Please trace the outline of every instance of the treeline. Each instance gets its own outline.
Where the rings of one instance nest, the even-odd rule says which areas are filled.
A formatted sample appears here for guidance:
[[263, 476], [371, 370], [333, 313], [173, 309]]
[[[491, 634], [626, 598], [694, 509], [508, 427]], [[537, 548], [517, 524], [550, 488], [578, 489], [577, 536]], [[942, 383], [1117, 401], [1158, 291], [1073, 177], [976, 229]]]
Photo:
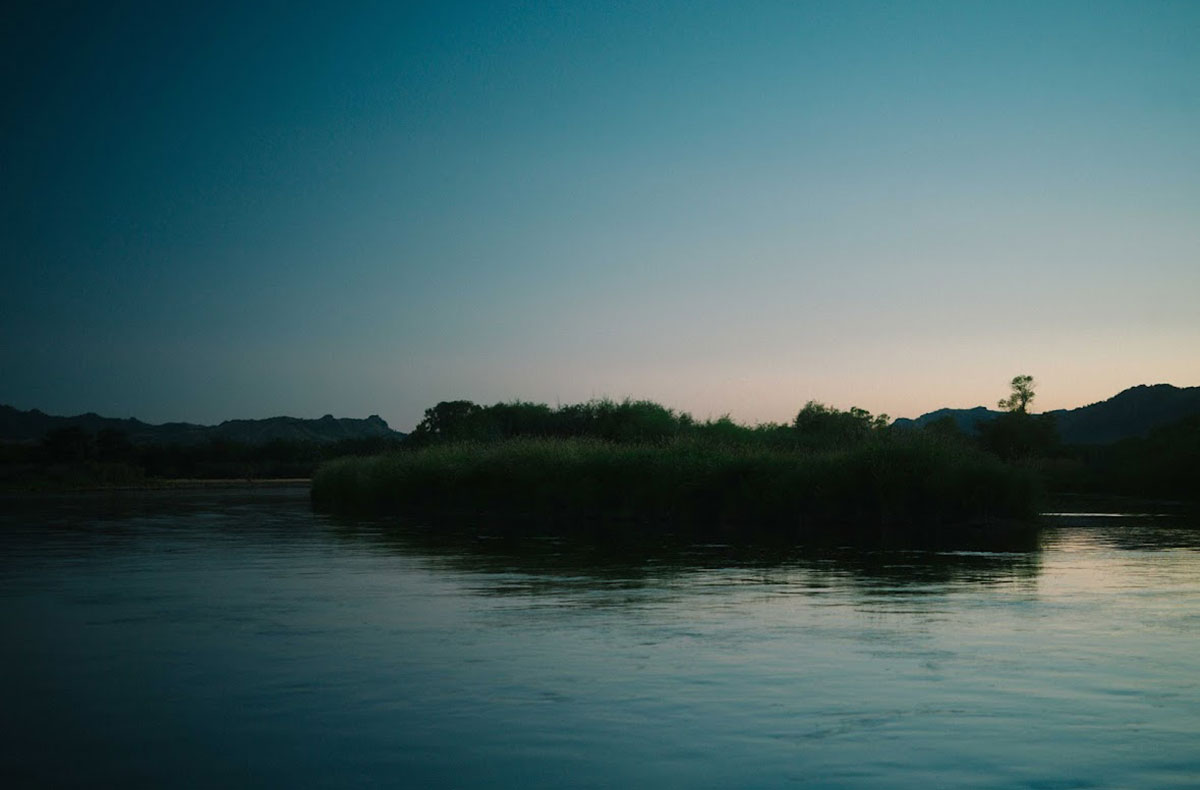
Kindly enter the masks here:
[[1058, 455], [1045, 464], [1044, 472], [1049, 484], [1057, 490], [1068, 492], [1127, 495], [1140, 497], [1200, 501], [1200, 415], [1193, 415], [1153, 430], [1145, 437], [1128, 438], [1108, 445], [1096, 445], [1064, 448]]
[[314, 503], [332, 510], [399, 511], [409, 509], [460, 509], [491, 516], [548, 516], [566, 524], [597, 513], [665, 523], [737, 523], [775, 529], [825, 528], [831, 524], [932, 526], [1028, 518], [1037, 513], [1049, 491], [1184, 498], [1197, 496], [1196, 472], [1200, 467], [1200, 418], [1192, 418], [1154, 432], [1151, 436], [1102, 447], [1064, 445], [1053, 416], [1028, 413], [1034, 396], [1031, 376], [1015, 377], [1012, 395], [999, 404], [1007, 411], [967, 435], [949, 418], [920, 428], [891, 426], [887, 417], [856, 408], [845, 411], [810, 401], [789, 422], [746, 426], [725, 417], [698, 422], [687, 414], [646, 400], [601, 400], [557, 407], [520, 401], [484, 406], [468, 401], [444, 401], [429, 409], [400, 452], [339, 460], [321, 466], [312, 481]]
[[790, 422], [743, 425], [726, 416], [702, 421], [649, 400], [602, 400], [556, 407], [519, 401], [483, 406], [466, 400], [444, 401], [426, 410], [420, 424], [404, 439], [378, 437], [335, 442], [275, 441], [257, 444], [220, 440], [199, 444], [132, 444], [121, 431], [105, 429], [92, 433], [77, 426], [51, 431], [37, 444], [0, 444], [0, 488], [123, 486], [170, 478], [249, 479], [311, 477], [321, 465], [338, 458], [416, 452], [448, 446], [477, 448], [520, 440], [585, 441], [620, 446], [658, 447], [687, 446], [689, 453], [718, 457], [718, 451], [824, 454], [868, 451], [878, 454], [895, 445], [923, 448], [916, 452], [969, 465], [997, 463], [1034, 479], [1046, 491], [1184, 499], [1200, 499], [1200, 414], [1157, 429], [1147, 436], [1104, 445], [1071, 446], [1061, 441], [1053, 415], [1028, 414], [1023, 405], [1033, 398], [1030, 379], [1025, 388], [1014, 390], [1025, 399], [1001, 402], [1012, 409], [965, 434], [949, 416], [920, 428], [891, 426], [888, 418], [855, 407], [845, 411], [814, 402], [807, 403]]
[[1107, 444], [1067, 444], [1061, 440], [1054, 415], [1010, 412], [978, 425], [975, 433], [967, 435], [949, 417], [930, 423], [920, 430], [937, 433], [961, 442], [969, 442], [1009, 463], [1023, 466], [1037, 476], [1044, 489], [1053, 492], [1106, 496], [1111, 495], [1180, 500], [1200, 500], [1200, 415], [1192, 415], [1152, 430], [1147, 436], [1130, 438]]
[[844, 411], [811, 401], [787, 424], [742, 425], [726, 417], [702, 421], [652, 402], [601, 400], [555, 408], [522, 402], [482, 406], [466, 401], [442, 402], [429, 409], [401, 452], [338, 460], [322, 466], [313, 478], [312, 495], [319, 508], [350, 511], [461, 510], [493, 517], [548, 517], [563, 525], [588, 524], [593, 516], [626, 518], [658, 524], [700, 523], [787, 532], [841, 525], [933, 527], [1001, 519], [1025, 519], [1037, 512], [1037, 485], [1027, 470], [1005, 462], [965, 439], [932, 431], [892, 430], [887, 419], [857, 408]]
[[622, 400], [603, 399], [554, 408], [547, 405], [520, 401], [483, 406], [464, 400], [441, 402], [425, 411], [423, 419], [405, 441], [405, 446], [415, 449], [453, 442], [489, 443], [517, 438], [593, 439], [620, 444], [660, 444], [684, 438], [714, 444], [733, 444], [790, 449], [804, 448], [825, 449], [854, 444], [887, 431], [887, 415], [874, 416], [858, 407], [843, 411], [810, 401], [790, 424], [767, 423], [748, 427], [726, 417], [698, 422], [689, 415], [646, 400]]
[[222, 440], [193, 444], [133, 444], [121, 430], [105, 429], [93, 433], [76, 425], [48, 432], [37, 444], [0, 444], [0, 487], [15, 489], [137, 485], [163, 479], [207, 479], [230, 480], [291, 478], [309, 478], [320, 464], [337, 457], [370, 455], [400, 448], [400, 441], [382, 437], [325, 442], [275, 440], [259, 444]]
[[462, 442], [490, 443], [517, 438], [591, 439], [622, 444], [656, 444], [686, 438], [710, 443], [750, 445], [779, 448], [828, 448], [860, 440], [886, 427], [886, 417], [874, 417], [859, 408], [844, 412], [814, 403], [805, 406], [792, 425], [766, 424], [747, 428], [726, 417], [700, 422], [688, 415], [646, 400], [602, 400], [554, 408], [539, 403], [514, 402], [483, 406], [464, 400], [441, 402], [426, 410], [417, 428], [403, 440], [379, 437], [328, 442], [274, 440], [256, 444], [219, 439], [189, 444], [134, 444], [124, 432], [110, 428], [92, 432], [76, 425], [52, 430], [37, 444], [0, 444], [0, 486], [11, 488], [131, 485], [162, 479], [235, 479], [308, 478], [325, 461], [345, 456], [362, 456]]
[[845, 411], [814, 401], [808, 402], [789, 423], [766, 423], [750, 426], [735, 422], [728, 416], [698, 422], [690, 415], [648, 400], [599, 400], [553, 408], [547, 405], [520, 401], [483, 406], [464, 400], [441, 402], [424, 412], [424, 417], [404, 444], [411, 449], [456, 442], [488, 443], [517, 438], [588, 438], [621, 444], [662, 443], [685, 439], [705, 444], [796, 450], [831, 450], [853, 448], [866, 441], [883, 442], [893, 435], [910, 435], [914, 431], [990, 453], [1005, 462], [1026, 465], [1070, 456], [1075, 451], [1061, 443], [1053, 415], [1033, 415], [1016, 408], [978, 426], [977, 433], [965, 434], [949, 416], [918, 429], [891, 427], [888, 415], [876, 415], [855, 406]]

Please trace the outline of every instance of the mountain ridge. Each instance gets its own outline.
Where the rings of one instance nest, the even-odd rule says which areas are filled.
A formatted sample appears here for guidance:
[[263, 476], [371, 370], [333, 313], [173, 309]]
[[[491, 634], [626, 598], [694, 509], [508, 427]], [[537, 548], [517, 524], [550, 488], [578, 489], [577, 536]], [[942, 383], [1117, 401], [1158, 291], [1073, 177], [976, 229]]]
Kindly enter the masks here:
[[71, 416], [49, 415], [37, 409], [23, 411], [7, 405], [0, 405], [0, 442], [15, 443], [37, 443], [50, 432], [67, 428], [79, 428], [93, 434], [108, 430], [124, 434], [127, 440], [136, 445], [195, 445], [213, 441], [225, 441], [256, 445], [277, 441], [306, 442], [322, 444], [348, 440], [382, 438], [402, 439], [406, 434], [393, 430], [378, 414], [363, 418], [336, 418], [329, 414], [317, 419], [311, 419], [280, 416], [261, 419], [232, 419], [211, 426], [182, 422], [152, 424], [133, 418], [109, 418], [92, 412]]
[[[407, 434], [393, 430], [378, 414], [362, 418], [334, 418], [330, 413], [316, 419], [281, 416], [259, 419], [233, 419], [209, 426], [185, 422], [147, 423], [135, 418], [110, 418], [92, 412], [66, 417], [47, 414], [37, 409], [23, 411], [7, 405], [0, 405], [0, 443], [37, 443], [52, 431], [75, 427], [94, 434], [107, 430], [119, 432], [134, 445], [196, 445], [218, 440], [259, 446], [273, 441], [303, 442], [321, 444], [350, 440], [382, 438], [403, 439]], [[1144, 437], [1156, 428], [1200, 413], [1200, 387], [1179, 387], [1162, 383], [1130, 387], [1107, 399], [1075, 408], [1043, 412], [1054, 418], [1062, 440], [1068, 444], [1107, 444], [1133, 437]], [[891, 425], [900, 428], [922, 427], [948, 417], [966, 434], [975, 433], [979, 424], [996, 418], [1003, 412], [978, 405], [971, 408], [940, 408], [913, 419], [897, 418]]]
[[[1132, 437], [1144, 437], [1156, 428], [1200, 413], [1200, 387], [1177, 387], [1170, 384], [1161, 383], [1150, 385], [1137, 385], [1128, 388], [1107, 399], [1072, 409], [1059, 409], [1042, 413], [1054, 418], [1063, 442], [1069, 444], [1108, 444]], [[935, 421], [949, 417], [964, 433], [974, 433], [980, 423], [994, 419], [1004, 412], [978, 406], [964, 409], [942, 408], [922, 415], [914, 419], [898, 418], [891, 424], [901, 428], [923, 427]]]

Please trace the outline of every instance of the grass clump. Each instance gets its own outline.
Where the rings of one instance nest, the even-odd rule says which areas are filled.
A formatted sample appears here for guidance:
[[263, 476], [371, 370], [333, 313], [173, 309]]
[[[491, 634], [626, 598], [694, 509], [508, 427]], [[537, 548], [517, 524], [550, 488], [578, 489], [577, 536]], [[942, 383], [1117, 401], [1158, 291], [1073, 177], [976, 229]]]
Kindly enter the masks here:
[[977, 521], [1030, 517], [1035, 513], [1034, 487], [1028, 475], [967, 444], [922, 432], [895, 433], [879, 430], [840, 443], [781, 442], [762, 432], [750, 440], [691, 433], [653, 442], [622, 442], [588, 437], [519, 437], [488, 441], [451, 441], [377, 456], [339, 459], [321, 466], [312, 480], [313, 502], [322, 509], [346, 512], [407, 512], [431, 509], [549, 518], [567, 525], [592, 516], [630, 518], [647, 523], [733, 525], [756, 529], [800, 530], [838, 524], [930, 527]]

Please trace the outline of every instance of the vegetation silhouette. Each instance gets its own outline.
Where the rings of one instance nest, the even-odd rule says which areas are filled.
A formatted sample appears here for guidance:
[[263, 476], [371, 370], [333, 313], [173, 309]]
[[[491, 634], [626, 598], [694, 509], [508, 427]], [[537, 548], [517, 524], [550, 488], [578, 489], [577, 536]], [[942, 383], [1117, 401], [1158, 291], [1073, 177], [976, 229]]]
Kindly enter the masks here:
[[318, 508], [344, 512], [403, 512], [473, 514], [504, 522], [550, 521], [574, 530], [612, 529], [615, 522], [654, 524], [667, 532], [679, 523], [729, 534], [754, 531], [795, 536], [834, 527], [839, 535], [860, 527], [940, 530], [947, 525], [1028, 520], [1037, 513], [1046, 491], [1119, 493], [1196, 498], [1195, 470], [1200, 468], [1200, 415], [1157, 430], [1148, 437], [1097, 447], [1063, 445], [1054, 414], [1032, 414], [1036, 381], [1024, 373], [1011, 380], [1004, 413], [966, 432], [950, 414], [920, 430], [892, 428], [886, 418], [854, 407], [847, 411], [809, 401], [789, 424], [740, 425], [727, 417], [702, 421], [648, 400], [598, 400], [555, 408], [523, 401], [482, 406], [466, 401], [448, 401], [432, 406], [400, 452], [365, 458], [341, 459], [322, 466], [313, 478], [312, 497]]
[[491, 442], [515, 437], [572, 438], [584, 437], [622, 443], [637, 442], [657, 442], [678, 436], [695, 425], [691, 417], [649, 401], [628, 399], [618, 402], [607, 398], [553, 409], [544, 404], [517, 401], [484, 407], [464, 400], [441, 402], [426, 411], [423, 418], [405, 442], [411, 447], [424, 447], [434, 444], [457, 441]]
[[998, 407], [1009, 412], [1025, 414], [1028, 412], [1028, 406], [1033, 400], [1035, 396], [1033, 389], [1035, 383], [1032, 376], [1022, 374], [1014, 377], [1010, 383], [1012, 391], [1008, 398], [1002, 399], [998, 402]]
[[157, 481], [179, 479], [237, 480], [283, 478], [309, 478], [320, 464], [338, 457], [376, 454], [400, 448], [399, 440], [383, 436], [328, 442], [276, 440], [258, 444], [216, 438], [197, 444], [133, 444], [123, 431], [104, 428], [94, 434], [77, 425], [51, 430], [38, 444], [0, 444], [0, 490], [43, 490], [153, 486]]
[[[0, 407], [0, 416], [15, 424], [32, 415], [51, 427], [39, 441], [0, 441], [0, 489], [12, 491], [152, 486], [177, 478], [228, 480], [317, 477], [314, 500], [328, 507], [398, 507], [399, 493], [386, 493], [388, 464], [412, 476], [420, 463], [435, 466], [454, 456], [453, 468], [472, 469], [478, 480], [502, 480], [507, 472], [484, 469], [484, 459], [501, 470], [519, 463], [544, 465], [548, 481], [562, 463], [581, 479], [564, 481], [555, 497], [527, 496], [525, 508], [565, 512], [574, 507], [630, 511], [647, 504], [652, 517], [680, 514], [757, 518], [771, 510], [779, 521], [809, 521], [822, 516], [841, 521], [891, 522], [917, 519], [994, 518], [1036, 510], [1038, 491], [1078, 495], [1120, 495], [1200, 502], [1200, 417], [1194, 397], [1200, 388], [1180, 389], [1165, 385], [1134, 387], [1109, 400], [1070, 412], [1032, 413], [1036, 381], [1024, 373], [1011, 379], [1009, 395], [998, 402], [1006, 411], [944, 409], [919, 420], [890, 421], [855, 407], [845, 411], [815, 402], [806, 403], [790, 422], [744, 426], [726, 416], [702, 421], [652, 401], [600, 399], [556, 408], [523, 400], [482, 406], [463, 399], [434, 404], [409, 436], [390, 431], [382, 421], [294, 420], [231, 421], [202, 441], [146, 442], [145, 424], [90, 416], [82, 422]], [[330, 441], [285, 438], [252, 442], [253, 428], [288, 428], [297, 437], [316, 425], [347, 431], [375, 421], [380, 434]], [[486, 497], [466, 485], [437, 495], [415, 492], [405, 501], [445, 507], [483, 507]], [[969, 481], [988, 478], [998, 489], [992, 498], [971, 490]], [[584, 493], [598, 479], [613, 487], [604, 497]], [[371, 460], [330, 466], [332, 471], [317, 473], [322, 466], [344, 456]], [[1107, 435], [1130, 437], [1101, 444], [1090, 437]], [[786, 489], [807, 479], [810, 491]], [[1063, 441], [1068, 421], [1075, 443]], [[364, 477], [356, 483], [349, 470], [356, 467]], [[765, 500], [749, 501], [756, 489]], [[988, 419], [965, 419], [979, 411]], [[785, 483], [784, 467], [796, 478]]]
[[[1180, 500], [1200, 500], [1200, 414], [1192, 414], [1153, 429], [1144, 437], [1136, 436], [1105, 444], [1067, 445], [1061, 440], [1056, 413], [1034, 415], [1027, 408], [1035, 398], [1033, 377], [1021, 374], [1011, 380], [1012, 394], [998, 403], [1008, 411], [991, 420], [976, 423], [973, 439], [979, 446], [1005, 461], [1028, 468], [1041, 482], [1043, 488], [1062, 493], [1121, 495]], [[1169, 408], [1178, 408], [1176, 393], [1160, 387], [1143, 387], [1127, 391], [1162, 402]], [[1147, 418], [1135, 408], [1113, 402], [1105, 410], [1121, 421], [1137, 424]], [[926, 426], [926, 431], [952, 432], [953, 422], [949, 417]]]
[[1128, 438], [1109, 445], [1090, 446], [1075, 448], [1068, 462], [1047, 475], [1049, 481], [1059, 490], [1078, 493], [1104, 492], [1140, 497], [1200, 501], [1200, 415], [1193, 415], [1153, 430], [1145, 437]]
[[322, 466], [312, 480], [313, 503], [333, 511], [387, 512], [435, 509], [535, 517], [577, 526], [591, 517], [626, 519], [668, 527], [675, 523], [798, 532], [829, 525], [932, 525], [1030, 517], [1036, 512], [1037, 490], [1032, 476], [960, 438], [924, 432], [893, 432], [885, 418], [857, 408], [845, 412], [813, 401], [803, 406], [790, 425], [741, 426], [726, 417], [699, 423], [689, 416], [652, 402], [599, 400], [556, 408], [521, 402], [482, 407], [462, 400], [435, 405], [410, 437], [409, 450], [367, 458], [345, 458]]

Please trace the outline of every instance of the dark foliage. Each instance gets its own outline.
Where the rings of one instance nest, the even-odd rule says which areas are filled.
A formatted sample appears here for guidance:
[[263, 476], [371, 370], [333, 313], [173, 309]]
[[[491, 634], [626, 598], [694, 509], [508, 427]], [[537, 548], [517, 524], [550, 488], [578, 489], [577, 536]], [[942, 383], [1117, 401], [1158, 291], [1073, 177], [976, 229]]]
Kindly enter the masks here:
[[546, 405], [519, 401], [482, 406], [463, 400], [442, 402], [426, 410], [424, 418], [405, 442], [410, 449], [463, 441], [492, 442], [516, 438], [587, 438], [622, 444], [656, 444], [686, 438], [716, 443], [785, 448], [829, 448], [855, 443], [887, 428], [887, 415], [874, 416], [858, 407], [845, 411], [809, 401], [789, 426], [768, 424], [751, 427], [738, 424], [727, 416], [699, 423], [689, 415], [646, 400], [599, 400], [553, 408]]
[[155, 444], [135, 445], [121, 432], [106, 428], [93, 435], [77, 425], [50, 431], [39, 444], [0, 444], [0, 487], [11, 489], [48, 488], [78, 488], [139, 485], [149, 480], [189, 478], [231, 480], [310, 477], [318, 465], [333, 458], [376, 454], [400, 448], [400, 440], [381, 436], [325, 442], [274, 440], [259, 444], [213, 439], [202, 444]]
[[666, 524], [731, 524], [787, 531], [828, 524], [929, 525], [1032, 515], [1036, 487], [1027, 471], [1009, 466], [960, 437], [928, 432], [891, 432], [886, 419], [857, 408], [843, 411], [810, 401], [789, 425], [743, 426], [726, 417], [702, 422], [652, 402], [603, 400], [557, 408], [520, 402], [484, 407], [465, 401], [443, 402], [430, 409], [401, 452], [366, 458], [339, 460], [322, 466], [313, 480], [313, 501], [335, 510], [463, 509], [574, 521], [592, 516], [619, 517]]
[[[1191, 415], [1200, 414], [1200, 387], [1181, 388], [1166, 384], [1133, 386], [1106, 400], [1070, 410], [1054, 410], [1044, 414], [1054, 417], [1063, 443], [1067, 445], [1110, 444], [1127, 438], [1147, 436], [1153, 429], [1171, 424]], [[1003, 414], [980, 406], [970, 409], [940, 409], [913, 419], [898, 418], [892, 425], [899, 428], [919, 428], [945, 417], [951, 417], [962, 431], [972, 436], [979, 427]]]
[[658, 444], [618, 443], [593, 439], [511, 439], [489, 443], [453, 443], [368, 458], [342, 459], [321, 467], [313, 481], [314, 503], [333, 510], [398, 511], [445, 508], [556, 519], [568, 525], [593, 516], [626, 518], [668, 525], [704, 523], [787, 531], [834, 524], [927, 525], [1006, 517], [1029, 517], [1034, 511], [1034, 485], [1028, 474], [968, 445], [925, 434], [869, 436], [849, 445], [821, 450], [715, 443], [686, 438]]
[[465, 400], [441, 402], [426, 411], [423, 419], [408, 437], [410, 447], [423, 447], [440, 443], [470, 441], [496, 441], [518, 437], [588, 437], [623, 443], [662, 441], [679, 435], [693, 424], [691, 417], [649, 401], [627, 399], [620, 402], [604, 399], [552, 409], [548, 405], [517, 401], [484, 407]]
[[1023, 411], [1015, 410], [1003, 414], [995, 419], [978, 425], [978, 439], [981, 446], [1005, 460], [1009, 461], [1056, 455], [1061, 447], [1054, 417], [1050, 415], [1032, 415]]
[[1083, 493], [1106, 493], [1170, 499], [1200, 500], [1200, 415], [1193, 415], [1153, 430], [1148, 436], [1127, 439], [1110, 445], [1077, 447], [1072, 450], [1073, 464], [1060, 472], [1054, 482], [1059, 489]]

